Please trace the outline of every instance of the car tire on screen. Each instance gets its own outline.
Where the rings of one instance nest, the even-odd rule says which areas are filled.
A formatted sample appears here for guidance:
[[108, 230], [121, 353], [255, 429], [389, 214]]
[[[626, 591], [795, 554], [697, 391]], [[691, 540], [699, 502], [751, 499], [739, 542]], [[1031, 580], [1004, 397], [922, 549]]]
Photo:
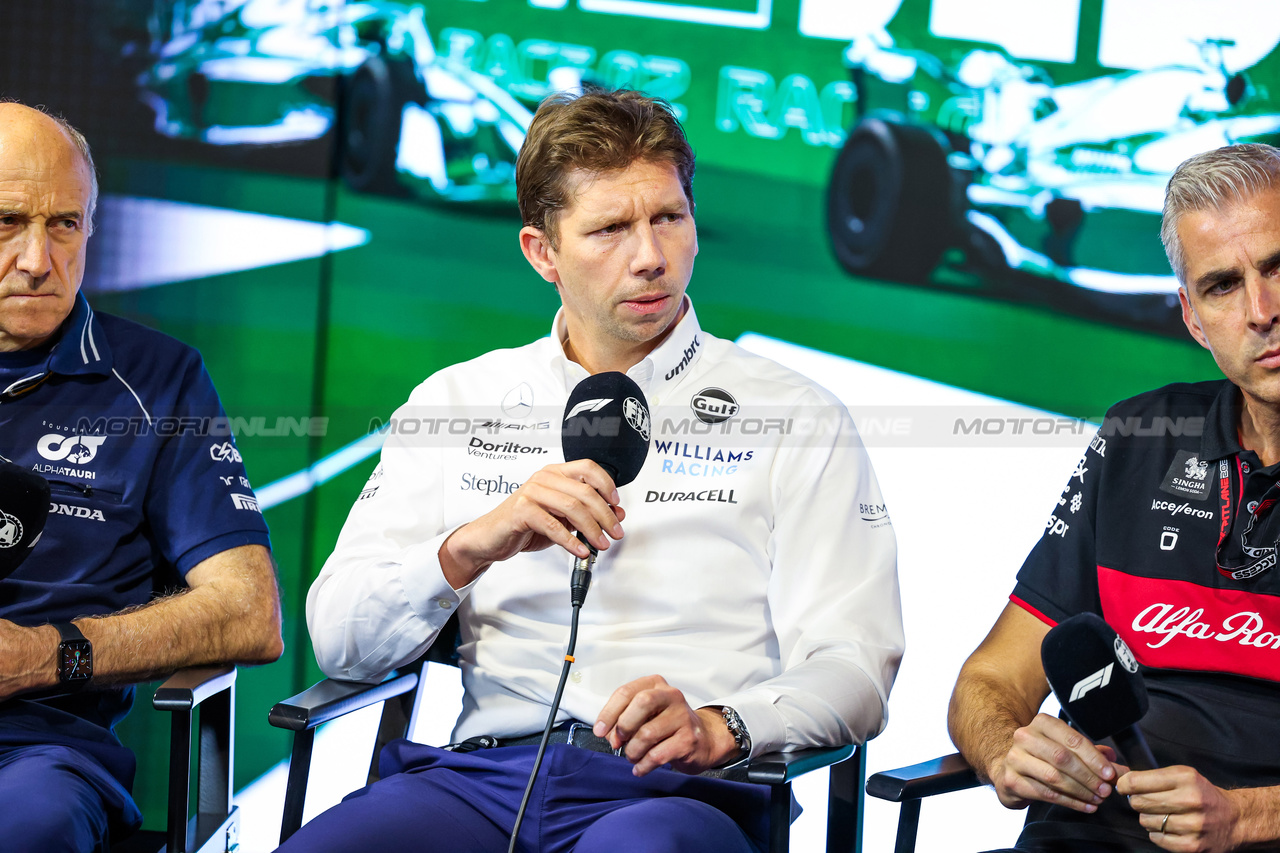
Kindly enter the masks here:
[[405, 77], [413, 78], [413, 71], [404, 60], [373, 55], [360, 65], [347, 81], [341, 112], [340, 137], [340, 166], [344, 180], [354, 191], [390, 194], [401, 194], [403, 190], [396, 178], [396, 159], [401, 130], [401, 120], [404, 104], [410, 99], [409, 84]]
[[923, 281], [936, 266], [950, 239], [951, 175], [944, 142], [932, 129], [869, 116], [856, 124], [837, 157], [828, 189], [827, 212], [828, 232], [836, 258], [844, 268], [855, 275], [903, 281]]

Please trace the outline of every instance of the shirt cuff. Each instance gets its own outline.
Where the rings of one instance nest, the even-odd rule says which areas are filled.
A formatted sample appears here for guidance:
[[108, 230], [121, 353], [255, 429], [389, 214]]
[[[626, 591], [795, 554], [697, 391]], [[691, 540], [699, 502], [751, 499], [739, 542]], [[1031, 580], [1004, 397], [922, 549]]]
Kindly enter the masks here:
[[405, 596], [415, 614], [436, 629], [442, 627], [461, 602], [469, 593], [479, 578], [462, 588], [455, 590], [446, 579], [439, 558], [439, 551], [445, 541], [461, 524], [406, 550], [402, 564], [402, 579]]

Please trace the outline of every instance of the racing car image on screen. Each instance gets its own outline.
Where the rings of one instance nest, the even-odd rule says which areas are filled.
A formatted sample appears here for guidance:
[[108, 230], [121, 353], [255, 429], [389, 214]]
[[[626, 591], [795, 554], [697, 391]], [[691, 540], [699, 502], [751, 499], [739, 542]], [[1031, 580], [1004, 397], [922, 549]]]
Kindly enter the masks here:
[[158, 2], [151, 19], [153, 63], [138, 78], [141, 97], [156, 113], [155, 130], [164, 136], [222, 146], [275, 145], [320, 139], [337, 127], [341, 174], [354, 190], [419, 196], [457, 202], [514, 200], [514, 162], [531, 118], [530, 110], [485, 76], [438, 59], [427, 31], [423, 7], [390, 2], [342, 2], [338, 0], [199, 0], [193, 3]]
[[1000, 49], [973, 50], [952, 68], [926, 52], [895, 48], [883, 32], [855, 40], [845, 55], [857, 89], [857, 119], [836, 159], [828, 187], [827, 226], [833, 250], [842, 267], [856, 275], [919, 283], [966, 279], [1000, 297], [1034, 300], [1176, 334], [1183, 334], [1174, 279], [1157, 238], [1165, 185], [1177, 165], [1194, 154], [1235, 142], [1280, 142], [1280, 115], [1243, 72], [1229, 73], [1222, 63], [1223, 40], [1203, 42], [1199, 67], [1163, 67], [1105, 76], [1056, 87], [1042, 69], [1014, 61]]

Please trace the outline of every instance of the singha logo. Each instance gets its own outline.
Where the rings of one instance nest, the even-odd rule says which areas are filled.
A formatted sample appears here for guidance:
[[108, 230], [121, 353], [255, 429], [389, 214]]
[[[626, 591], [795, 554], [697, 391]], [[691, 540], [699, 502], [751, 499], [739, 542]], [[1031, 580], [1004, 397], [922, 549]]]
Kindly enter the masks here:
[[1188, 479], [1192, 479], [1198, 481], [1204, 481], [1207, 475], [1208, 463], [1204, 461], [1200, 461], [1197, 456], [1192, 456], [1185, 461], [1185, 475]]

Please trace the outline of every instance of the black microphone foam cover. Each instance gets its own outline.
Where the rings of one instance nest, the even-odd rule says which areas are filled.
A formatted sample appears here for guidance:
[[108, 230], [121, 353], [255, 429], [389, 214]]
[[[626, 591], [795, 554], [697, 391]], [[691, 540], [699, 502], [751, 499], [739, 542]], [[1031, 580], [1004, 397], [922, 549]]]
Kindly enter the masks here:
[[650, 410], [643, 392], [633, 380], [618, 371], [594, 374], [580, 382], [573, 390], [566, 405], [562, 426], [562, 446], [566, 462], [589, 458], [608, 472], [618, 488], [633, 481], [640, 472], [649, 451], [651, 428]]
[[1066, 714], [1079, 730], [1095, 742], [1114, 735], [1129, 726], [1135, 725], [1148, 711], [1148, 695], [1135, 658], [1125, 643], [1103, 619], [1092, 613], [1081, 613], [1063, 621], [1049, 631], [1042, 643], [1041, 658], [1050, 686]]
[[0, 460], [0, 579], [7, 577], [28, 557], [43, 531], [50, 507], [50, 487], [45, 479], [15, 463]]

